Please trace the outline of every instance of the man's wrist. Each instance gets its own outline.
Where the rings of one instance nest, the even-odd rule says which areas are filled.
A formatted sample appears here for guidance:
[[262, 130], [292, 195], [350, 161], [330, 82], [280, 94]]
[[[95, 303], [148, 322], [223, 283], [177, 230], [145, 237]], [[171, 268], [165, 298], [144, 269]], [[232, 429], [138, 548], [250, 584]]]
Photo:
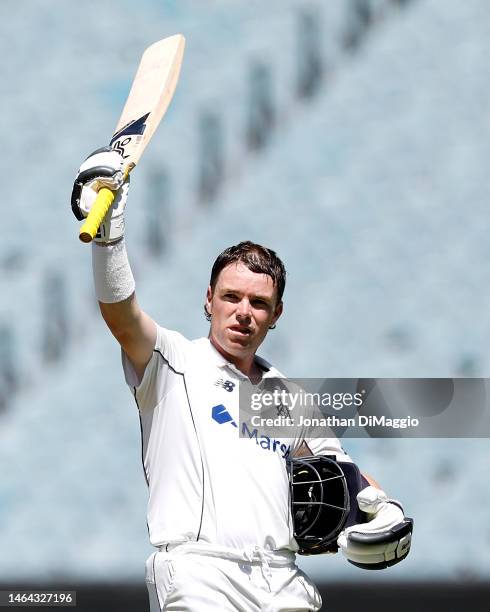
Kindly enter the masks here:
[[103, 247], [114, 246], [121, 242], [123, 239], [124, 241], [124, 236], [120, 236], [120, 237], [109, 242], [105, 241], [99, 241], [96, 239], [93, 240], [93, 244], [99, 246]]
[[135, 284], [133, 275], [128, 260], [124, 238], [120, 238], [115, 243], [93, 243], [92, 250], [92, 261], [95, 292], [97, 298], [99, 302], [108, 303], [115, 303], [123, 301], [129, 297], [135, 291]]

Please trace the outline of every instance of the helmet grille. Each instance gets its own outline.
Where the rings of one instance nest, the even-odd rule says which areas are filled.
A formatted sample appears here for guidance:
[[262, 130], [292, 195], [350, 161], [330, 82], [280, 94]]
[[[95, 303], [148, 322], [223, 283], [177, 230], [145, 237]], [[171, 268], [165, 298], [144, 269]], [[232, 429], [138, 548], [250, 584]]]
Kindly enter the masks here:
[[345, 475], [337, 462], [325, 456], [293, 459], [290, 463], [291, 502], [294, 527], [294, 535], [302, 553], [314, 553], [316, 548], [321, 547], [323, 553], [327, 545], [331, 542], [333, 546], [332, 550], [336, 550], [336, 539], [346, 522], [350, 509], [349, 495]]

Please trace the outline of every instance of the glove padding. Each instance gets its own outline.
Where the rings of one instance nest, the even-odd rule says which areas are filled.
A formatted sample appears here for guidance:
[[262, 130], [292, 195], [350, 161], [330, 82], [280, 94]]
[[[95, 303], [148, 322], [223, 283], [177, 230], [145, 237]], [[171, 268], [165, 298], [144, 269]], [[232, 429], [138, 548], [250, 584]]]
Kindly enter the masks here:
[[80, 167], [74, 183], [71, 199], [71, 207], [76, 218], [80, 221], [84, 220], [90, 211], [95, 201], [99, 189], [105, 187], [117, 192], [114, 202], [105, 217], [94, 240], [100, 243], [108, 243], [115, 242], [124, 235], [124, 211], [127, 201], [129, 186], [129, 177], [124, 181], [124, 164], [122, 155], [108, 146], [97, 150], [90, 154]]
[[364, 569], [382, 569], [402, 561], [407, 555], [410, 549], [413, 520], [405, 517], [401, 505], [397, 501], [388, 499], [384, 492], [372, 486], [368, 486], [357, 494], [357, 500], [360, 510], [368, 514], [370, 518], [366, 523], [353, 525], [342, 531], [337, 540], [338, 545], [349, 562]]

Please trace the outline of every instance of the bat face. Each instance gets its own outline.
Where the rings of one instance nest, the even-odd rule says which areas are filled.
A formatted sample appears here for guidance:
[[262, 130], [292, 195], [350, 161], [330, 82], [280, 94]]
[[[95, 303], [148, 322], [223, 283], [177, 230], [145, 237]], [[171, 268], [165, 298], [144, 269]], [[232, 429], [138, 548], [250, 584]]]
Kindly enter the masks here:
[[128, 165], [135, 166], [138, 162], [140, 157], [169, 105], [176, 87], [180, 71], [185, 44], [185, 38], [179, 34], [161, 40], [147, 48], [142, 57], [139, 65], [126, 103], [109, 145], [122, 154]]
[[[125, 169], [126, 175], [134, 168], [167, 109], [176, 88], [184, 52], [185, 38], [179, 34], [161, 40], [147, 48], [141, 59], [126, 103], [110, 143], [113, 148], [122, 154], [125, 161]], [[115, 193], [103, 187], [99, 193], [86, 220], [79, 231], [80, 241], [88, 243], [94, 238], [101, 223], [114, 200]]]

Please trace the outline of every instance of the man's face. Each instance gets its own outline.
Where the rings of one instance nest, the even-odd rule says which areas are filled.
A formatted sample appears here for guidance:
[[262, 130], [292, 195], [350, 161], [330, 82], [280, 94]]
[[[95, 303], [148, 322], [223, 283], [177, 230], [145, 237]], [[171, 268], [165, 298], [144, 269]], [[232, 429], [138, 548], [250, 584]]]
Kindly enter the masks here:
[[208, 286], [206, 304], [208, 313], [212, 315], [210, 337], [211, 341], [222, 353], [240, 360], [250, 358], [255, 352], [265, 337], [270, 326], [274, 324], [282, 313], [282, 303], [277, 304], [277, 292], [271, 277], [265, 274], [251, 272], [242, 262], [227, 265], [219, 274], [214, 291]]

